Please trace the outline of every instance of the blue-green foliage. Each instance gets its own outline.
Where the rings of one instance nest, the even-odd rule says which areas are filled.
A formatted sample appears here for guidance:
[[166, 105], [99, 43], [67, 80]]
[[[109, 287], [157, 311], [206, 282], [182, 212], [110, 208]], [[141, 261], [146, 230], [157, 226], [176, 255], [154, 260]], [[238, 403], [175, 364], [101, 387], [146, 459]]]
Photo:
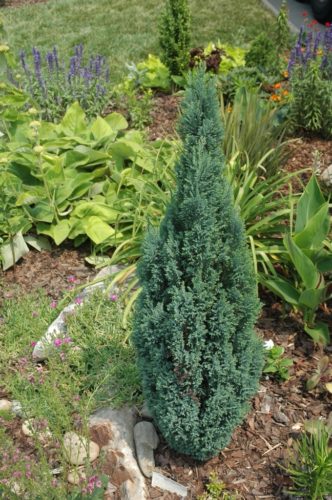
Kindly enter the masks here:
[[262, 346], [253, 329], [259, 307], [255, 280], [246, 245], [243, 225], [233, 206], [231, 189], [222, 173], [223, 159], [221, 152], [222, 128], [214, 80], [201, 69], [191, 78], [182, 107], [183, 114], [179, 129], [184, 147], [176, 168], [177, 188], [158, 231], [151, 231], [146, 239], [138, 271], [142, 289], [135, 311], [134, 338], [146, 401], [160, 430], [172, 448], [201, 460], [208, 459], [228, 444], [234, 427], [241, 422], [248, 408], [248, 400], [255, 393], [262, 366]]

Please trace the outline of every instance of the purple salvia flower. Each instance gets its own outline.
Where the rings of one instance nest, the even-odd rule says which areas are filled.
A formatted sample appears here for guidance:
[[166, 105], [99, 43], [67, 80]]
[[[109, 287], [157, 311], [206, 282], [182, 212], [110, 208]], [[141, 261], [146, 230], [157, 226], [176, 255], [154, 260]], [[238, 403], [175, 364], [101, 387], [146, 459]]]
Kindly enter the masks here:
[[59, 69], [59, 63], [57, 51], [57, 49], [54, 45], [53, 50], [53, 54], [55, 65], [58, 72]]
[[321, 32], [317, 32], [315, 36], [313, 51], [313, 54], [316, 59], [318, 49], [320, 45], [321, 41]]
[[55, 67], [54, 62], [54, 57], [52, 52], [48, 52], [50, 53], [47, 53], [46, 58], [47, 63], [49, 72], [52, 73], [53, 73]]

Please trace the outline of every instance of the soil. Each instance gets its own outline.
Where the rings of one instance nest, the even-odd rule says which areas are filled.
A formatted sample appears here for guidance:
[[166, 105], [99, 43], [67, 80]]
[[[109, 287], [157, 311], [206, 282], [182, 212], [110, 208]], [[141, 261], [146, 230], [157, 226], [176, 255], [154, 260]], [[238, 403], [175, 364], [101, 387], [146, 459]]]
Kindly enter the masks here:
[[173, 138], [176, 134], [176, 123], [178, 118], [179, 112], [180, 96], [160, 94], [154, 97], [152, 110], [151, 113], [152, 122], [148, 129], [148, 135], [150, 140], [153, 140], [167, 138]]
[[[328, 418], [332, 408], [332, 396], [319, 387], [309, 393], [305, 387], [306, 381], [314, 371], [321, 353], [304, 332], [299, 318], [289, 313], [284, 318], [281, 304], [271, 295], [262, 292], [261, 296], [264, 306], [256, 329], [264, 340], [272, 340], [285, 348], [285, 355], [293, 360], [294, 364], [291, 370], [291, 378], [284, 383], [263, 375], [259, 391], [252, 401], [252, 409], [242, 425], [235, 430], [230, 443], [218, 456], [203, 464], [174, 453], [162, 440], [156, 452], [156, 465], [163, 474], [188, 487], [188, 498], [195, 499], [202, 493], [211, 473], [215, 473], [226, 484], [228, 491], [246, 500], [288, 498], [286, 491], [290, 484], [289, 479], [282, 468], [286, 463], [290, 447], [299, 434], [304, 421], [309, 419]], [[62, 247], [48, 252], [37, 252], [33, 250], [19, 262], [15, 270], [0, 273], [0, 304], [4, 296], [26, 293], [42, 288], [54, 299], [58, 298], [68, 286], [68, 276], [73, 275], [83, 283], [91, 279], [95, 272], [83, 259], [89, 254], [87, 250]], [[332, 142], [304, 138], [290, 144], [290, 154], [285, 169], [292, 171], [313, 165], [313, 151], [318, 151], [322, 169], [332, 163]], [[156, 96], [153, 114], [153, 123], [148, 130], [151, 138], [164, 137], [174, 133], [174, 125], [178, 109], [179, 98], [172, 96]], [[19, 420], [15, 419], [11, 425], [7, 423], [8, 429], [20, 447], [26, 448], [29, 454], [33, 454], [29, 440], [23, 436], [19, 429]], [[332, 332], [332, 302], [319, 311], [320, 318], [328, 323]], [[150, 498], [168, 500], [178, 497], [149, 487]], [[332, 346], [324, 350], [332, 358]]]
[[3, 8], [21, 7], [27, 5], [39, 3], [44, 3], [48, 0], [5, 0], [5, 5], [0, 5], [0, 9]]

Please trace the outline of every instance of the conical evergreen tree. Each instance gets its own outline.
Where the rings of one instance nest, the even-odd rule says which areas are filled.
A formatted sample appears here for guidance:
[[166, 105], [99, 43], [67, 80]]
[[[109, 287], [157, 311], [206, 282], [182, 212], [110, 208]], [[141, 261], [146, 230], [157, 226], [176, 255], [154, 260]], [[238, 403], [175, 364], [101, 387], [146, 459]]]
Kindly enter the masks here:
[[179, 75], [185, 70], [189, 62], [190, 27], [190, 16], [188, 0], [166, 0], [166, 6], [159, 25], [159, 42], [161, 49], [161, 59], [168, 68], [172, 75]]
[[222, 174], [223, 158], [221, 153], [222, 127], [214, 80], [201, 69], [192, 75], [182, 107], [182, 117], [179, 130], [183, 143], [183, 151], [176, 167], [177, 188], [158, 231], [150, 231], [146, 239], [138, 271], [142, 290], [137, 302], [134, 321], [134, 339], [146, 401], [159, 429], [172, 448], [200, 460], [208, 459], [228, 444], [235, 426], [240, 423], [248, 409], [248, 400], [256, 391], [262, 367], [263, 354], [261, 341], [256, 337], [253, 328], [259, 308], [256, 284], [246, 242], [243, 224], [234, 208], [230, 186]]

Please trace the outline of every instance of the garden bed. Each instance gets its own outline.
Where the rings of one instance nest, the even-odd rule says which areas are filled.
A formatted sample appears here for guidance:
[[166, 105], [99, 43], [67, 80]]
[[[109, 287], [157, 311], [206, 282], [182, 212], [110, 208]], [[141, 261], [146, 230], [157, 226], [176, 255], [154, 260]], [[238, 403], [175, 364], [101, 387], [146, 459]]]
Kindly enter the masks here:
[[[172, 452], [162, 440], [156, 452], [156, 464], [162, 473], [188, 487], [189, 494], [188, 498], [195, 498], [202, 493], [211, 473], [215, 473], [226, 485], [228, 490], [250, 500], [268, 498], [285, 498], [285, 490], [290, 486], [290, 482], [280, 466], [285, 465], [288, 454], [288, 449], [301, 430], [303, 422], [309, 419], [327, 418], [331, 409], [331, 394], [317, 390], [309, 392], [305, 389], [306, 380], [313, 372], [320, 353], [314, 349], [313, 345], [304, 332], [296, 318], [283, 318], [282, 305], [266, 293], [263, 297], [263, 310], [257, 326], [257, 331], [264, 340], [272, 339], [275, 343], [285, 348], [285, 355], [294, 361], [290, 380], [281, 383], [266, 376], [262, 378], [259, 391], [253, 401], [253, 408], [241, 426], [235, 430], [230, 445], [215, 458], [203, 464]], [[64, 291], [68, 291], [68, 276], [75, 276], [81, 285], [93, 277], [93, 270], [84, 262], [85, 252], [67, 249], [37, 253], [33, 251], [18, 264], [15, 272], [1, 273], [2, 292], [7, 298], [18, 293], [30, 293], [42, 288], [53, 299], [59, 299]], [[19, 449], [30, 456], [34, 455], [33, 441], [22, 434], [20, 417], [10, 422], [0, 420], [2, 426], [5, 426]], [[178, 497], [150, 487], [150, 498], [174, 499]], [[323, 319], [329, 323], [332, 329], [332, 304], [329, 304], [321, 314]], [[0, 399], [9, 395], [0, 392]], [[327, 351], [332, 352], [331, 346]]]

